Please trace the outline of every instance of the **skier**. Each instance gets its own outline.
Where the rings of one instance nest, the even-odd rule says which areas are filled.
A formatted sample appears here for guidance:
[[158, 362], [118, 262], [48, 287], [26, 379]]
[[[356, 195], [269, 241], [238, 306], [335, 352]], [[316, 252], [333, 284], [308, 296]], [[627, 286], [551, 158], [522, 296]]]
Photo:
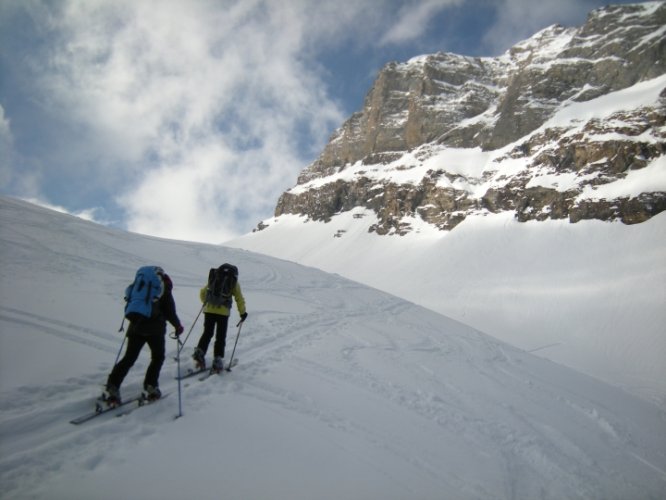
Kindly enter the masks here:
[[238, 279], [238, 270], [234, 265], [224, 264], [218, 268], [210, 270], [208, 284], [200, 290], [200, 299], [204, 306], [204, 325], [203, 332], [192, 356], [194, 360], [196, 368], [200, 370], [206, 368], [205, 357], [210, 342], [215, 333], [214, 356], [212, 371], [219, 372], [223, 370], [228, 322], [234, 298], [242, 323], [248, 316], [246, 311], [245, 302]]
[[[106, 390], [104, 397], [108, 405], [113, 406], [121, 403], [120, 387], [126, 375], [137, 359], [143, 347], [147, 343], [151, 352], [151, 361], [146, 371], [144, 379], [144, 389], [147, 399], [152, 400], [158, 399], [162, 396], [159, 387], [159, 376], [165, 357], [165, 346], [166, 320], [174, 327], [178, 337], [184, 329], [177, 315], [175, 302], [172, 294], [173, 284], [169, 276], [160, 268], [155, 268], [164, 286], [162, 294], [153, 305], [153, 310], [149, 317], [132, 316], [127, 332], [127, 346], [124, 356], [113, 368], [107, 379]], [[130, 285], [129, 290], [134, 285]]]

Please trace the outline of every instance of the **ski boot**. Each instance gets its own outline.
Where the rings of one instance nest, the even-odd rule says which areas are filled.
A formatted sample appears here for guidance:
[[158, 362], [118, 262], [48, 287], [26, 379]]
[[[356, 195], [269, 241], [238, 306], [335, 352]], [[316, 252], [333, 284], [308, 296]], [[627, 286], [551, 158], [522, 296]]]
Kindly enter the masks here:
[[151, 385], [146, 385], [144, 389], [143, 397], [146, 401], [151, 402], [161, 398], [161, 392], [159, 388]]
[[206, 365], [205, 360], [205, 354], [200, 348], [196, 347], [192, 356], [192, 357], [194, 361], [196, 370], [201, 370], [205, 369]]
[[108, 383], [102, 395], [101, 400], [105, 403], [107, 407], [115, 407], [121, 405], [121, 398], [119, 388]]
[[211, 371], [218, 374], [222, 372], [224, 368], [224, 361], [222, 357], [217, 355], [214, 359]]

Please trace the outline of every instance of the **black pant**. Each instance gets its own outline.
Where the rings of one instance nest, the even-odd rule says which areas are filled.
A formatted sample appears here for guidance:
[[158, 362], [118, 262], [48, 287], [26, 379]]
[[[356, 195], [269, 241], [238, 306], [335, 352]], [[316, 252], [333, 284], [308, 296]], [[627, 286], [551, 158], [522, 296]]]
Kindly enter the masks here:
[[159, 376], [165, 357], [165, 335], [146, 335], [132, 334], [128, 328], [127, 347], [124, 356], [114, 367], [107, 380], [107, 384], [115, 386], [119, 388], [128, 372], [138, 358], [143, 346], [147, 343], [151, 352], [151, 361], [146, 371], [144, 381], [144, 388], [149, 385], [157, 388], [159, 384]]
[[228, 320], [228, 316], [209, 313], [204, 313], [204, 329], [198, 344], [198, 348], [205, 354], [206, 353], [210, 342], [214, 334], [216, 338], [214, 345], [214, 357], [224, 357], [225, 353]]

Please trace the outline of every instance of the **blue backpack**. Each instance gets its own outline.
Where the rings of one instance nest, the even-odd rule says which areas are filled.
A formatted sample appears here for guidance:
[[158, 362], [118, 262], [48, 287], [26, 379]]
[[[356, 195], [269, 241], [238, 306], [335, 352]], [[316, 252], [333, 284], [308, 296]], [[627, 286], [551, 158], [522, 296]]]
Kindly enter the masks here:
[[164, 272], [159, 266], [145, 266], [138, 269], [136, 273], [134, 282], [128, 286], [125, 292], [125, 318], [134, 322], [139, 321], [143, 319], [155, 317], [159, 314], [159, 309], [156, 304], [164, 292], [165, 287], [162, 276]]

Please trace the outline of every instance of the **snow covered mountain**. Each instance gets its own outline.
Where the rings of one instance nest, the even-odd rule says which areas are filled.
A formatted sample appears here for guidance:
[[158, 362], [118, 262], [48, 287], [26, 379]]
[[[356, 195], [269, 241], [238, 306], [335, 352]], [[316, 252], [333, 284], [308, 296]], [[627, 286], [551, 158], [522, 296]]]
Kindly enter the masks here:
[[566, 29], [559, 26], [547, 28], [496, 58], [473, 58], [441, 53], [387, 65], [379, 74], [360, 112], [354, 114], [333, 136], [318, 159], [300, 174], [297, 186], [282, 195], [274, 215], [301, 214], [316, 220], [330, 220], [334, 215], [361, 206], [373, 211], [379, 220], [368, 228], [380, 234], [403, 234], [411, 229], [413, 216], [444, 230], [452, 229], [469, 215], [510, 211], [520, 220], [568, 219], [572, 222], [586, 219], [615, 220], [638, 224], [666, 209], [666, 196], [662, 185], [646, 185], [636, 194], [616, 187], [661, 158], [665, 149], [666, 96], [662, 95], [666, 83], [666, 2], [646, 3], [606, 7], [592, 12], [583, 27]]
[[[611, 386], [518, 349], [422, 307], [334, 275], [242, 250], [147, 237], [107, 228], [12, 199], [0, 198], [0, 498], [67, 499], [116, 498], [338, 499], [663, 498], [666, 488], [666, 416], [663, 409]], [[173, 279], [178, 312], [188, 331], [199, 311], [198, 291], [210, 267], [228, 261], [237, 264], [250, 315], [241, 333], [236, 354], [241, 361], [231, 374], [182, 384], [183, 417], [179, 419], [174, 340], [168, 342], [168, 355], [160, 380], [166, 399], [118, 418], [106, 415], [77, 427], [67, 421], [89, 410], [121, 346], [122, 293], [138, 266], [151, 263], [163, 266]], [[145, 351], [121, 388], [126, 396], [138, 392], [149, 357]], [[190, 353], [194, 341], [190, 338], [184, 352]], [[620, 268], [614, 278], [628, 279]], [[191, 333], [197, 339], [201, 323]]]
[[514, 345], [599, 378], [666, 407], [666, 218], [666, 2], [647, 2], [593, 10], [584, 26], [576, 28], [549, 27], [496, 58], [470, 58], [452, 54], [436, 54], [389, 65], [380, 73], [361, 111], [353, 115], [335, 134], [318, 159], [301, 173], [297, 184], [279, 199], [274, 217], [261, 222], [258, 230], [228, 244], [326, 270], [392, 293], [470, 325]]

